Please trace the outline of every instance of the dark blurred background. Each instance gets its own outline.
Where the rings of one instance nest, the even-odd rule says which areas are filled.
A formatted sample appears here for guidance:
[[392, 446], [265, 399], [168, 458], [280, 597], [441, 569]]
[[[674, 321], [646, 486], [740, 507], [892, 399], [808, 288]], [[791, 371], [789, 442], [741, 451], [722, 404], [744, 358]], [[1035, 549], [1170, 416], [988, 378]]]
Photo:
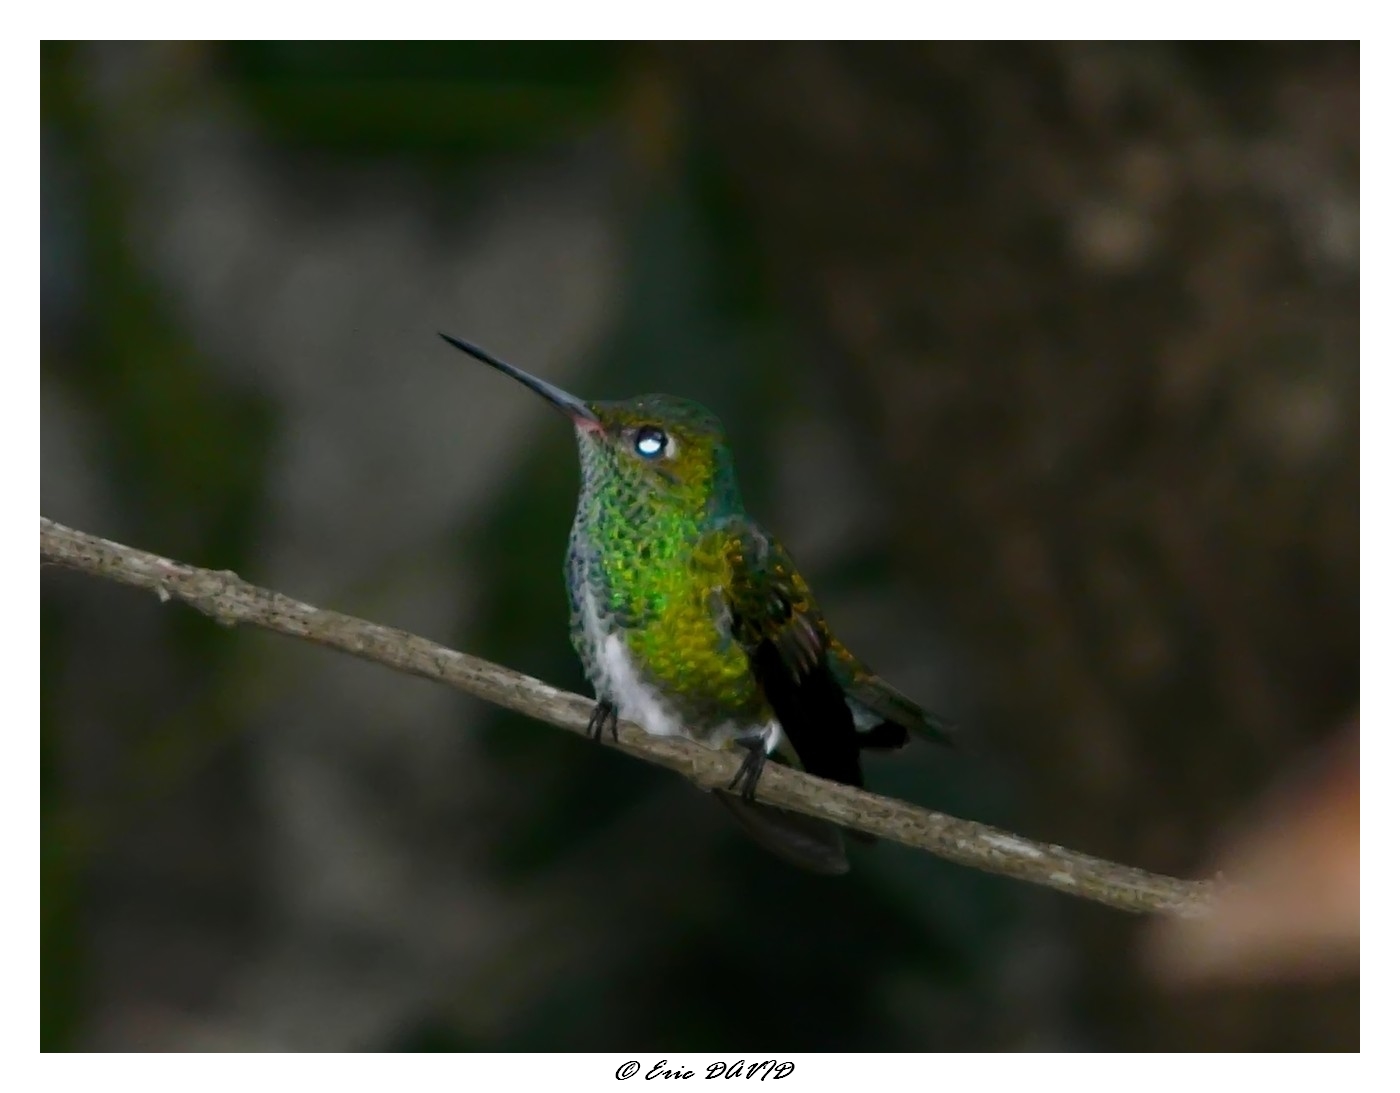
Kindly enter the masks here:
[[[578, 477], [570, 431], [532, 396], [437, 340], [449, 329], [590, 398], [662, 390], [706, 401], [729, 425], [749, 507], [789, 544], [843, 638], [901, 687], [964, 726], [961, 754], [917, 746], [870, 763], [874, 789], [1162, 872], [1201, 870], [1221, 825], [1353, 711], [1358, 697], [1358, 49], [1357, 45], [677, 45], [164, 43], [42, 47], [42, 513], [54, 519], [425, 635], [577, 690], [584, 684], [568, 643], [561, 565]], [[825, 1050], [1356, 1048], [1357, 980], [1166, 991], [1139, 970], [1142, 920], [881, 844], [838, 882], [797, 873], [750, 844], [703, 796], [672, 776], [431, 684], [256, 631], [228, 632], [187, 610], [77, 574], [45, 571], [43, 582], [43, 1046], [54, 1049], [594, 1049], [659, 1043]]]

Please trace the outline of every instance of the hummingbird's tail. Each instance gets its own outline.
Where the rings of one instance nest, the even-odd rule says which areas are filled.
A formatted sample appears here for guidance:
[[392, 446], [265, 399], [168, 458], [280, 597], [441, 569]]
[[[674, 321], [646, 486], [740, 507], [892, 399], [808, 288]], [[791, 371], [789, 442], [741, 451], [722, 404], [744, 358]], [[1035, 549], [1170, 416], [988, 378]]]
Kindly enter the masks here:
[[734, 818], [750, 837], [772, 853], [801, 868], [827, 875], [841, 875], [849, 871], [841, 829], [838, 825], [755, 801], [747, 801], [725, 792], [716, 792], [712, 795]]

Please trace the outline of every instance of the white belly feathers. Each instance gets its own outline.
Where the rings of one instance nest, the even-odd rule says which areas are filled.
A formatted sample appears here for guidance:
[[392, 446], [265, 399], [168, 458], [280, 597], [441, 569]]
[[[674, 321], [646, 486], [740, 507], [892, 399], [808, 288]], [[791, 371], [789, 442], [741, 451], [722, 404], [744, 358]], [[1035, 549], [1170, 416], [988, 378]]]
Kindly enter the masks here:
[[[593, 654], [589, 659], [590, 679], [599, 698], [605, 698], [615, 704], [620, 718], [638, 723], [650, 735], [696, 738], [658, 689], [648, 683], [637, 669], [633, 657], [620, 633], [610, 631], [604, 622], [592, 590], [585, 587], [581, 596], [585, 639]], [[736, 737], [760, 728], [765, 738], [765, 750], [771, 754], [782, 740], [781, 727], [775, 720], [761, 727], [738, 726], [731, 722], [704, 730], [704, 736], [697, 741], [711, 747], [724, 747]]]

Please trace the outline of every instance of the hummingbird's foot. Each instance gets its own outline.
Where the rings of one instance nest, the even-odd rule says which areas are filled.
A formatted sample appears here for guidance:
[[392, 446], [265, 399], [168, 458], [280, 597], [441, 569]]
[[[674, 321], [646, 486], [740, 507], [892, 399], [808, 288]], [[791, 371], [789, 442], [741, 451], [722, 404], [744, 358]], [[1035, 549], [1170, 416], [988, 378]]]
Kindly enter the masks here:
[[618, 725], [619, 715], [616, 705], [607, 700], [599, 700], [592, 713], [586, 729], [586, 734], [592, 741], [601, 743], [605, 726], [609, 729], [614, 743], [619, 742]]
[[728, 786], [730, 792], [737, 790], [741, 799], [752, 802], [755, 798], [757, 785], [767, 758], [766, 742], [764, 736], [748, 739], [740, 738], [735, 741], [736, 745], [743, 748], [748, 752], [734, 778]]

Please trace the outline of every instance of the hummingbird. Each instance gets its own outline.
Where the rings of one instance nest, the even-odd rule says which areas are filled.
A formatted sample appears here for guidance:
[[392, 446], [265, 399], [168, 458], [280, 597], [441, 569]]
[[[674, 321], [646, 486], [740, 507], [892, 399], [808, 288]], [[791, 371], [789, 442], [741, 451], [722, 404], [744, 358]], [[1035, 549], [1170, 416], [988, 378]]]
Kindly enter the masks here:
[[824, 874], [842, 874], [849, 869], [840, 826], [757, 802], [754, 797], [764, 765], [770, 758], [838, 783], [862, 787], [861, 752], [902, 748], [914, 733], [949, 744], [948, 726], [873, 673], [834, 636], [786, 549], [745, 511], [725, 430], [717, 417], [695, 401], [655, 393], [614, 401], [585, 401], [461, 339], [441, 334], [449, 344], [526, 386], [569, 418], [575, 430], [582, 480], [565, 562], [572, 642], [597, 699], [587, 732], [597, 742], [607, 730], [616, 741], [619, 716], [658, 736], [682, 736], [714, 749], [738, 748], [746, 754], [728, 792], [714, 795], [761, 845], [796, 865]]

